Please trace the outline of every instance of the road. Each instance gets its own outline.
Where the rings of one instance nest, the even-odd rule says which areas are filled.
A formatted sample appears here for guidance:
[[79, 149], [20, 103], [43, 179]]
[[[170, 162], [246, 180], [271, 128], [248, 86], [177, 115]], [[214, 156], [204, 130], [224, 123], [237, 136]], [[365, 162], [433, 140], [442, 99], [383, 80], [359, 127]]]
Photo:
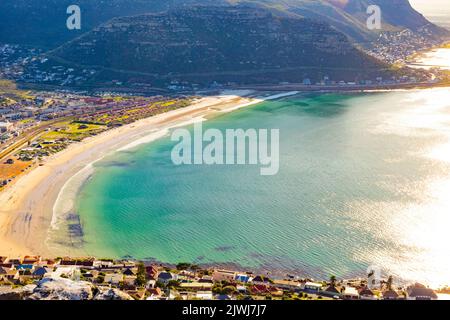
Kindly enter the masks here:
[[30, 141], [36, 138], [52, 125], [69, 120], [73, 120], [73, 117], [64, 117], [44, 122], [30, 129], [26, 132], [15, 139], [12, 144], [8, 146], [4, 149], [0, 151], [0, 163], [3, 162], [15, 152], [19, 149], [23, 147]]

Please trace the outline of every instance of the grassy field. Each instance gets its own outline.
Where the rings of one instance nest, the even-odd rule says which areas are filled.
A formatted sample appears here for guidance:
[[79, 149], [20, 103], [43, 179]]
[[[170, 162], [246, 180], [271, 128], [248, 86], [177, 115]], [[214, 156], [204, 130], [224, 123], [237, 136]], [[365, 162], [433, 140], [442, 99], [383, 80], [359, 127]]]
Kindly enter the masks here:
[[85, 138], [92, 135], [97, 134], [107, 129], [107, 127], [102, 125], [92, 124], [86, 124], [78, 122], [64, 122], [54, 126], [54, 129], [43, 134], [40, 138], [40, 140], [49, 141], [53, 141], [62, 139], [66, 139], [74, 141], [80, 141]]

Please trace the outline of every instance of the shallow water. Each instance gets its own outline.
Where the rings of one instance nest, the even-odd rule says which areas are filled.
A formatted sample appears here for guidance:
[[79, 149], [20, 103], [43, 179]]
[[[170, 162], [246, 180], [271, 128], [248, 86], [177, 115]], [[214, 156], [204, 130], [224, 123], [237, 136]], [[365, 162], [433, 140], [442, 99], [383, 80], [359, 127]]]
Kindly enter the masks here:
[[379, 265], [385, 274], [390, 273], [403, 280], [415, 280], [437, 285], [450, 282], [449, 228], [450, 224], [449, 196], [450, 180], [450, 89], [442, 89], [351, 95], [320, 95], [298, 96], [279, 101], [273, 101], [221, 116], [204, 123], [204, 128], [280, 128], [280, 170], [277, 176], [260, 176], [258, 166], [241, 165], [229, 166], [174, 166], [170, 159], [170, 152], [174, 144], [169, 137], [116, 154], [95, 164], [93, 177], [85, 184], [76, 202], [84, 233], [83, 253], [99, 256], [151, 258], [166, 262], [192, 261], [198, 263], [235, 263], [245, 267], [287, 272], [316, 277], [364, 275], [368, 265]]

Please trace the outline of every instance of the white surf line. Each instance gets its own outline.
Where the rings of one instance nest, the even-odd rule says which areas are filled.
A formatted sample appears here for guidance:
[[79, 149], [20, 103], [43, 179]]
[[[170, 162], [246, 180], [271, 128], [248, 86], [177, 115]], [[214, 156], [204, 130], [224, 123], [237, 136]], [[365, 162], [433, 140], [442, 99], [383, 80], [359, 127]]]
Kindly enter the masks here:
[[286, 92], [273, 95], [265, 97], [257, 97], [252, 99], [254, 100], [246, 103], [240, 104], [236, 106], [222, 110], [220, 110], [220, 112], [225, 113], [237, 110], [242, 108], [245, 107], [257, 104], [267, 101], [274, 100], [285, 97], [295, 95], [299, 93], [299, 91], [289, 91], [291, 92]]
[[[76, 195], [84, 183], [93, 173], [94, 169], [93, 165], [97, 162], [105, 158], [106, 155], [91, 162], [67, 180], [59, 192], [53, 207], [52, 217], [50, 227], [48, 231], [48, 236], [46, 242], [50, 239], [50, 231], [59, 229], [58, 226], [62, 218], [74, 209], [74, 203]], [[170, 129], [187, 126], [195, 123], [205, 121], [204, 116], [199, 116], [182, 122], [158, 129], [153, 130], [151, 133], [116, 150], [116, 152], [125, 151], [136, 147], [142, 144], [150, 143], [163, 137], [169, 133]], [[226, 113], [248, 106], [254, 105], [262, 102], [281, 98], [298, 94], [300, 91], [291, 91], [289, 92], [281, 93], [265, 97], [255, 98], [249, 98], [253, 100], [236, 106], [219, 111], [219, 112]], [[220, 97], [229, 97], [223, 91]]]

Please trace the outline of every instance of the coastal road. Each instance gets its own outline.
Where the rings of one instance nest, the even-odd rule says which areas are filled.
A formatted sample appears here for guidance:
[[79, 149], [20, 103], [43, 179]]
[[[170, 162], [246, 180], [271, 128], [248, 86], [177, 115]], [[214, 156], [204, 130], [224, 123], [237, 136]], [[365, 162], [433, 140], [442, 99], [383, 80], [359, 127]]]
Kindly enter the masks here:
[[12, 144], [8, 146], [4, 149], [0, 151], [0, 163], [3, 162], [15, 152], [26, 145], [30, 141], [34, 139], [47, 130], [50, 126], [55, 124], [61, 122], [67, 121], [73, 119], [73, 117], [64, 117], [53, 120], [47, 121], [32, 128], [16, 139]]

